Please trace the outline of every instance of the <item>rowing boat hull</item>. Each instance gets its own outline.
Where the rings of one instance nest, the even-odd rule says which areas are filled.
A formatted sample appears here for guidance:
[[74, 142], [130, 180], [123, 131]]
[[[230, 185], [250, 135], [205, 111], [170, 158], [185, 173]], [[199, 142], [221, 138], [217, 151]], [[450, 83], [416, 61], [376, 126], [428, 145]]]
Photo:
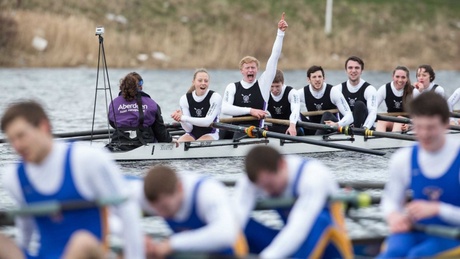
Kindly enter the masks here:
[[[286, 142], [275, 138], [259, 139], [253, 139], [247, 138], [235, 143], [230, 140], [223, 140], [183, 143], [180, 143], [178, 147], [173, 143], [153, 143], [145, 145], [129, 151], [116, 152], [112, 152], [112, 156], [116, 161], [135, 160], [160, 160], [183, 159], [240, 157], [245, 156], [250, 149], [256, 145], [268, 145], [277, 149], [283, 154], [301, 154], [343, 151], [339, 149], [321, 146], [313, 144]], [[332, 136], [333, 143], [355, 147], [370, 149], [390, 149], [414, 145], [413, 141], [385, 138], [371, 138], [367, 140], [358, 135], [353, 142], [342, 140], [348, 137], [341, 135]], [[300, 138], [326, 142], [321, 136], [306, 136]], [[450, 134], [448, 139], [460, 139], [460, 134]]]

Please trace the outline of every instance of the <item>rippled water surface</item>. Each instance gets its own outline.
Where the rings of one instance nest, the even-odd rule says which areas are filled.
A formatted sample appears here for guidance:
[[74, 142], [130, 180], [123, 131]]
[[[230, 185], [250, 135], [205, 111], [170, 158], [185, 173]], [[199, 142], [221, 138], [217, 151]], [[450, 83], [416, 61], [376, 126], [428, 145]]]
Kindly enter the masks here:
[[[2, 98], [0, 105], [0, 114], [2, 114], [7, 104], [18, 99], [36, 99], [44, 104], [51, 117], [53, 126], [55, 132], [70, 132], [91, 130], [94, 104], [96, 99], [95, 128], [102, 129], [107, 128], [106, 114], [106, 107], [104, 91], [99, 91], [95, 100], [96, 78], [96, 69], [90, 68], [73, 68], [71, 69], [0, 69], [0, 86]], [[320, 160], [329, 166], [338, 181], [386, 181], [388, 177], [386, 170], [387, 163], [392, 150], [386, 156], [381, 157], [350, 152], [340, 152], [316, 154], [310, 156]], [[185, 93], [191, 84], [193, 70], [142, 70], [138, 71], [144, 79], [144, 90], [152, 96], [162, 108], [165, 121], [170, 122], [170, 115], [178, 106], [180, 96]], [[178, 169], [193, 170], [198, 170], [204, 174], [221, 179], [235, 179], [242, 171], [243, 158], [203, 159], [161, 161]], [[241, 79], [241, 73], [236, 70], [210, 70], [211, 80], [210, 88], [216, 91], [222, 95], [227, 84]], [[436, 74], [437, 83], [445, 87], [449, 96], [457, 87], [456, 82], [460, 82], [460, 73], [452, 71], [441, 71]], [[124, 173], [135, 175], [142, 175], [147, 168], [159, 162], [146, 161], [148, 162], [123, 162], [119, 163]], [[351, 234], [361, 235], [363, 227], [372, 232], [384, 232], [384, 225], [360, 220], [361, 227], [350, 221], [347, 221]], [[391, 72], [365, 71], [362, 77], [377, 87], [391, 80]], [[285, 78], [286, 84], [298, 89], [306, 84], [304, 71], [285, 71]], [[0, 176], [4, 166], [18, 160], [8, 144], [0, 144]], [[118, 92], [118, 80], [132, 70], [118, 69], [110, 69], [109, 73], [111, 90], [114, 97]], [[345, 80], [346, 76], [344, 71], [326, 71], [326, 77], [329, 83], [337, 84]], [[0, 186], [0, 207], [10, 206], [11, 201]], [[158, 226], [156, 221], [145, 221], [145, 228], [154, 229]], [[378, 213], [376, 208], [366, 209], [363, 214], [373, 214]], [[108, 87], [101, 75], [98, 88]], [[0, 138], [4, 137], [0, 132]]]

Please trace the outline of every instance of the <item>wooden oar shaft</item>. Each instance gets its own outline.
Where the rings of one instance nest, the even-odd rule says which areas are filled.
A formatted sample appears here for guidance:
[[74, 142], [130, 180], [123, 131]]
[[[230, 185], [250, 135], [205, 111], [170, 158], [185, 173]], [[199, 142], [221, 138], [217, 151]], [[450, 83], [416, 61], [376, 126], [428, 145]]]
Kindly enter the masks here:
[[407, 118], [399, 117], [387, 116], [378, 114], [377, 116], [377, 120], [380, 120], [393, 122], [405, 124], [411, 124], [411, 119]]
[[239, 117], [225, 118], [221, 118], [220, 117], [219, 122], [224, 123], [244, 122], [256, 120], [258, 119], [252, 116], [242, 116], [244, 117]]
[[337, 109], [331, 109], [329, 110], [324, 110], [312, 111], [302, 112], [302, 115], [307, 116], [314, 116], [321, 115], [327, 112], [333, 113], [337, 113], [340, 111]]
[[210, 126], [217, 128], [230, 130], [232, 131], [243, 132], [249, 135], [255, 136], [259, 135], [265, 137], [270, 137], [279, 139], [290, 140], [295, 142], [299, 142], [309, 144], [321, 146], [358, 152], [382, 156], [386, 154], [385, 152], [374, 150], [357, 147], [327, 142], [316, 140], [311, 139], [303, 137], [292, 136], [280, 133], [272, 132], [260, 129], [260, 128], [251, 128], [221, 123], [214, 123]]

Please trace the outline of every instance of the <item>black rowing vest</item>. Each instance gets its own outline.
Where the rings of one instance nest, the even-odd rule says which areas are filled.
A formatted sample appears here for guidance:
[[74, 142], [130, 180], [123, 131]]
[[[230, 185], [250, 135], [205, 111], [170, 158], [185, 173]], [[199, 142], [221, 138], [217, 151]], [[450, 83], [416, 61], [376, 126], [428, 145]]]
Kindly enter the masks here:
[[[192, 93], [187, 93], [186, 95], [187, 101], [189, 105], [189, 111], [191, 115], [191, 117], [195, 117], [199, 118], [204, 117], [206, 116], [210, 108], [210, 99], [215, 91], [210, 90], [209, 91], [206, 97], [200, 102], [195, 101], [192, 95]], [[210, 127], [205, 127], [195, 126], [194, 124], [192, 131], [189, 133], [196, 139], [197, 139], [206, 134], [212, 133], [216, 130], [215, 129]], [[215, 117], [214, 122], [216, 119]]]
[[347, 82], [343, 82], [342, 85], [342, 92], [345, 98], [348, 103], [351, 110], [352, 111], [353, 111], [355, 102], [357, 101], [361, 101], [365, 103], [366, 105], [366, 100], [364, 96], [364, 93], [366, 89], [370, 84], [368, 82], [364, 82], [364, 83], [361, 87], [356, 93], [352, 93], [348, 90], [347, 86]]
[[[312, 94], [308, 85], [304, 87], [304, 94], [305, 104], [308, 111], [314, 111], [323, 110], [336, 109], [337, 107], [332, 103], [330, 93], [333, 86], [329, 84], [326, 84], [326, 88], [323, 96], [319, 99], [315, 98]], [[320, 123], [322, 115], [318, 115], [314, 116], [309, 116], [310, 121], [316, 123]]]
[[387, 83], [385, 87], [386, 87], [386, 96], [385, 101], [387, 108], [387, 112], [402, 112], [403, 110], [403, 96], [399, 97], [395, 95], [394, 94], [391, 88], [391, 83]]
[[273, 99], [271, 95], [270, 96], [267, 109], [270, 113], [272, 117], [273, 118], [286, 120], [290, 118], [291, 112], [291, 105], [288, 98], [290, 91], [294, 89], [290, 86], [286, 86], [284, 93], [282, 97], [279, 102], [277, 102]]
[[434, 84], [432, 89], [431, 90], [433, 93], [435, 90], [439, 85], [438, 84]]
[[[265, 102], [261, 93], [258, 81], [256, 81], [253, 86], [248, 89], [246, 89], [242, 86], [240, 82], [235, 82], [236, 89], [234, 98], [233, 105], [241, 107], [248, 107], [256, 109], [264, 110]], [[233, 124], [240, 124], [251, 125], [259, 127], [260, 121], [255, 119], [254, 121], [250, 121], [238, 123]], [[247, 116], [246, 114], [241, 116], [232, 116], [237, 117]]]

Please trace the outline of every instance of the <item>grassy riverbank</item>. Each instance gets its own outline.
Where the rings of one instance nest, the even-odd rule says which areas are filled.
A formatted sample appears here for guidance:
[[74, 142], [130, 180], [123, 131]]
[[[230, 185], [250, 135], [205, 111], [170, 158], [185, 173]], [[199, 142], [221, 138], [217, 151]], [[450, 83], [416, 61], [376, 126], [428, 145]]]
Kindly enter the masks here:
[[[324, 31], [325, 0], [256, 0], [252, 1], [238, 0], [124, 0], [110, 1], [72, 0], [62, 1], [42, 0], [14, 1], [0, 0], [1, 13], [0, 20], [0, 67], [23, 67], [95, 66], [97, 62], [98, 41], [94, 34], [95, 27], [102, 24], [105, 28], [105, 47], [108, 65], [112, 67], [187, 68], [205, 67], [212, 68], [236, 68], [240, 58], [245, 55], [254, 55], [264, 63], [269, 56], [276, 33], [276, 25], [283, 10], [290, 26], [284, 40], [283, 53], [279, 63], [283, 69], [302, 69], [313, 64], [319, 64], [328, 69], [340, 69], [348, 55], [359, 55], [366, 61], [366, 69], [389, 70], [400, 64], [413, 68], [422, 63], [432, 64], [435, 69], [460, 69], [458, 59], [460, 55], [460, 2], [456, 0], [334, 0], [332, 35], [326, 36]], [[31, 42], [36, 35], [47, 40], [48, 44], [44, 52], [33, 49]]]

